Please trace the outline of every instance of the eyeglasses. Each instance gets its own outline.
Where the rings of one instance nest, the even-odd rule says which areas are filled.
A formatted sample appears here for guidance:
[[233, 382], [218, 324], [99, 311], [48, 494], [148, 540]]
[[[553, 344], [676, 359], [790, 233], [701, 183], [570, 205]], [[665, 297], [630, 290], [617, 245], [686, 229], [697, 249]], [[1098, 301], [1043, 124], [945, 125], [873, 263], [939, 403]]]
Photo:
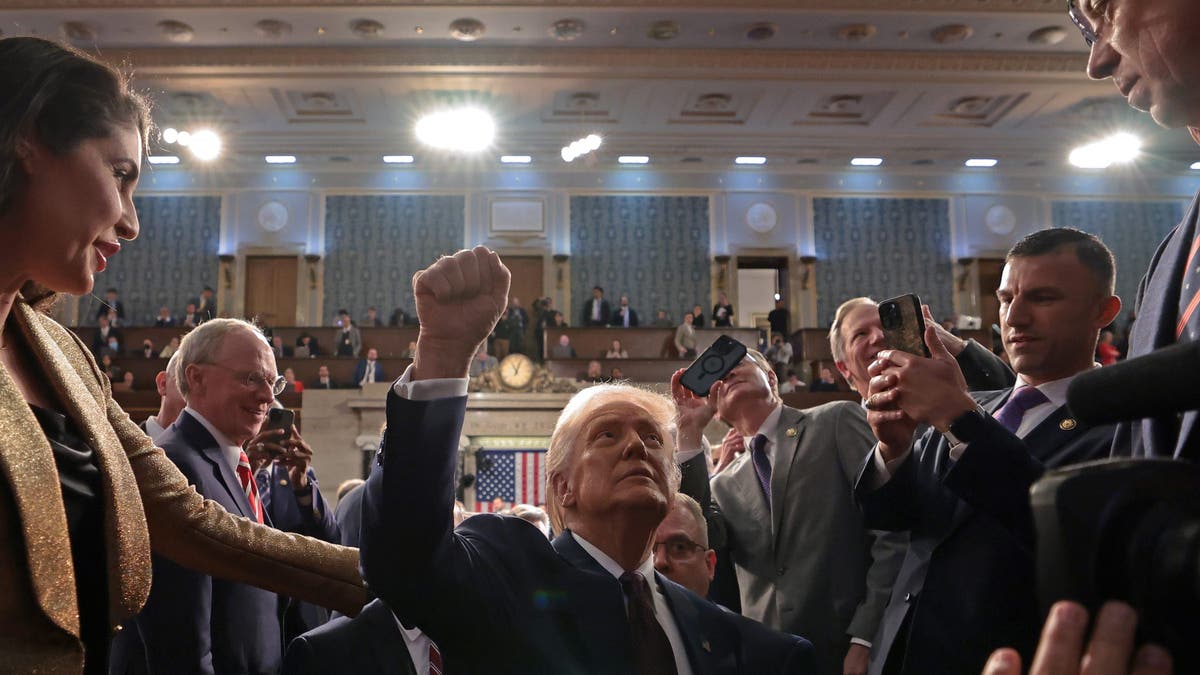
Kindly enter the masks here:
[[234, 375], [234, 379], [248, 389], [256, 390], [264, 386], [268, 387], [274, 396], [281, 394], [287, 385], [286, 377], [277, 374], [271, 379], [258, 372], [238, 370], [217, 363], [206, 363], [197, 365], [205, 365], [217, 367], [229, 371]]
[[1084, 15], [1076, 0], [1068, 0], [1067, 4], [1068, 10], [1068, 16], [1080, 31], [1085, 42], [1090, 48], [1098, 39], [1098, 35], [1090, 20]]
[[664, 546], [666, 556], [673, 561], [680, 562], [684, 562], [692, 559], [697, 552], [705, 550], [705, 547], [691, 540], [685, 536], [679, 535], [660, 542], [655, 543], [652, 550], [652, 554], [656, 555], [659, 548]]

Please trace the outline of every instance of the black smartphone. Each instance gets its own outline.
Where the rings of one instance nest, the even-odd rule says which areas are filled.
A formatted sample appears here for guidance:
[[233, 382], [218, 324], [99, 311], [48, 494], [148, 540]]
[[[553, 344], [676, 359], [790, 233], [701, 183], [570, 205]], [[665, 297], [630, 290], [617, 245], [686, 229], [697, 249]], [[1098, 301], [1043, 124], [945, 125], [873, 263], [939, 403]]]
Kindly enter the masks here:
[[282, 429], [285, 433], [279, 440], [285, 440], [291, 437], [291, 434], [295, 416], [293, 411], [285, 408], [270, 408], [267, 421], [262, 430], [263, 431], [274, 429]]
[[888, 348], [907, 352], [918, 356], [929, 357], [930, 354], [924, 340], [925, 326], [919, 297], [914, 294], [907, 294], [881, 302], [878, 309], [885, 342]]
[[680, 381], [682, 385], [697, 395], [703, 397], [707, 396], [712, 385], [723, 378], [740, 363], [747, 353], [747, 346], [726, 335], [720, 335], [687, 369], [682, 376]]

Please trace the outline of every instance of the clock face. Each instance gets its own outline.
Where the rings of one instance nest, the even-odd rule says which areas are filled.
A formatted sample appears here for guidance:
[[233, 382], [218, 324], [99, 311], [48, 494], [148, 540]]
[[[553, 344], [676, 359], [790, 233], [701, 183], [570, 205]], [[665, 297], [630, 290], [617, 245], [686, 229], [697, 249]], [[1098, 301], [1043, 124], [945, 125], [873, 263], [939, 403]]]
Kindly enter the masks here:
[[523, 389], [531, 383], [534, 375], [534, 365], [530, 358], [522, 354], [511, 354], [502, 360], [499, 366], [501, 382], [505, 386], [512, 389]]

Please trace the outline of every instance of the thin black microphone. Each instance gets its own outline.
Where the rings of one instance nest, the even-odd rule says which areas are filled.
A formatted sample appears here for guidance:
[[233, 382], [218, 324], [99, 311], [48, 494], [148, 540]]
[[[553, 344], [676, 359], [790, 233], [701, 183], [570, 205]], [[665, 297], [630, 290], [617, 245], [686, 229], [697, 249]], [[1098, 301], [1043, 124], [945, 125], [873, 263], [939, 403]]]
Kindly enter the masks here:
[[1173, 345], [1108, 367], [1098, 368], [1081, 374], [1073, 380], [1068, 389], [1068, 403], [1071, 411], [1079, 419], [1091, 425], [1097, 425], [1174, 414], [1186, 411], [1200, 409], [1200, 340]]

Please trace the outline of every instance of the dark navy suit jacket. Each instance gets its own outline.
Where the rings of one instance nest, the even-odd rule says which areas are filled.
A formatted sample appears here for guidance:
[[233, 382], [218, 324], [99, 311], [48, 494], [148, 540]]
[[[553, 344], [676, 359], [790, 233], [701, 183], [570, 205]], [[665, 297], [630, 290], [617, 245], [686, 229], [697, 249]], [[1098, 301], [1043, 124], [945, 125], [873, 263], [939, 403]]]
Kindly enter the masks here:
[[[282, 663], [282, 640], [277, 594], [250, 586], [214, 578], [186, 568], [153, 554], [153, 583], [146, 605], [127, 629], [118, 633], [113, 645], [112, 672], [182, 675], [193, 673], [278, 673]], [[232, 514], [254, 517], [242, 486], [210, 433], [185, 410], [157, 442], [201, 495], [216, 502]], [[139, 662], [137, 638], [144, 642], [145, 662]]]
[[[568, 531], [549, 543], [538, 529], [517, 518], [487, 514], [474, 516], [452, 531], [452, 512], [456, 450], [467, 398], [463, 397], [420, 402], [406, 400], [389, 391], [387, 406], [388, 424], [376, 469], [368, 479], [362, 507], [362, 563], [365, 582], [407, 625], [417, 625], [439, 645], [449, 673], [608, 673], [628, 675], [633, 661], [623, 594], [618, 581], [585, 552]], [[726, 611], [656, 574], [685, 642], [688, 658], [696, 675], [724, 673], [814, 673], [811, 645], [801, 638], [776, 633]]]
[[[992, 650], [1005, 646], [1015, 647], [1029, 664], [1042, 622], [1037, 603], [1029, 488], [1046, 470], [1107, 456], [1114, 426], [1088, 427], [1074, 420], [1064, 405], [1020, 440], [988, 415], [978, 438], [972, 438], [957, 462], [950, 459], [948, 441], [931, 428], [884, 486], [872, 492], [869, 488], [876, 473], [872, 455], [868, 457], [855, 489], [870, 528], [910, 531], [910, 544], [874, 643], [871, 673], [880, 673], [887, 657], [903, 658], [901, 672], [916, 675], [980, 672]], [[1006, 402], [1012, 390], [973, 394], [987, 412], [993, 412]], [[900, 631], [907, 619], [907, 633]]]
[[[353, 383], [355, 387], [359, 386], [366, 374], [367, 370], [367, 361], [365, 358], [359, 360], [356, 366]], [[375, 377], [374, 381], [380, 383], [386, 382], [385, 376], [380, 362], [377, 359], [374, 364]]]
[[416, 675], [404, 638], [390, 610], [381, 600], [376, 599], [366, 605], [356, 618], [340, 617], [293, 640], [288, 647], [283, 664], [283, 675]]

